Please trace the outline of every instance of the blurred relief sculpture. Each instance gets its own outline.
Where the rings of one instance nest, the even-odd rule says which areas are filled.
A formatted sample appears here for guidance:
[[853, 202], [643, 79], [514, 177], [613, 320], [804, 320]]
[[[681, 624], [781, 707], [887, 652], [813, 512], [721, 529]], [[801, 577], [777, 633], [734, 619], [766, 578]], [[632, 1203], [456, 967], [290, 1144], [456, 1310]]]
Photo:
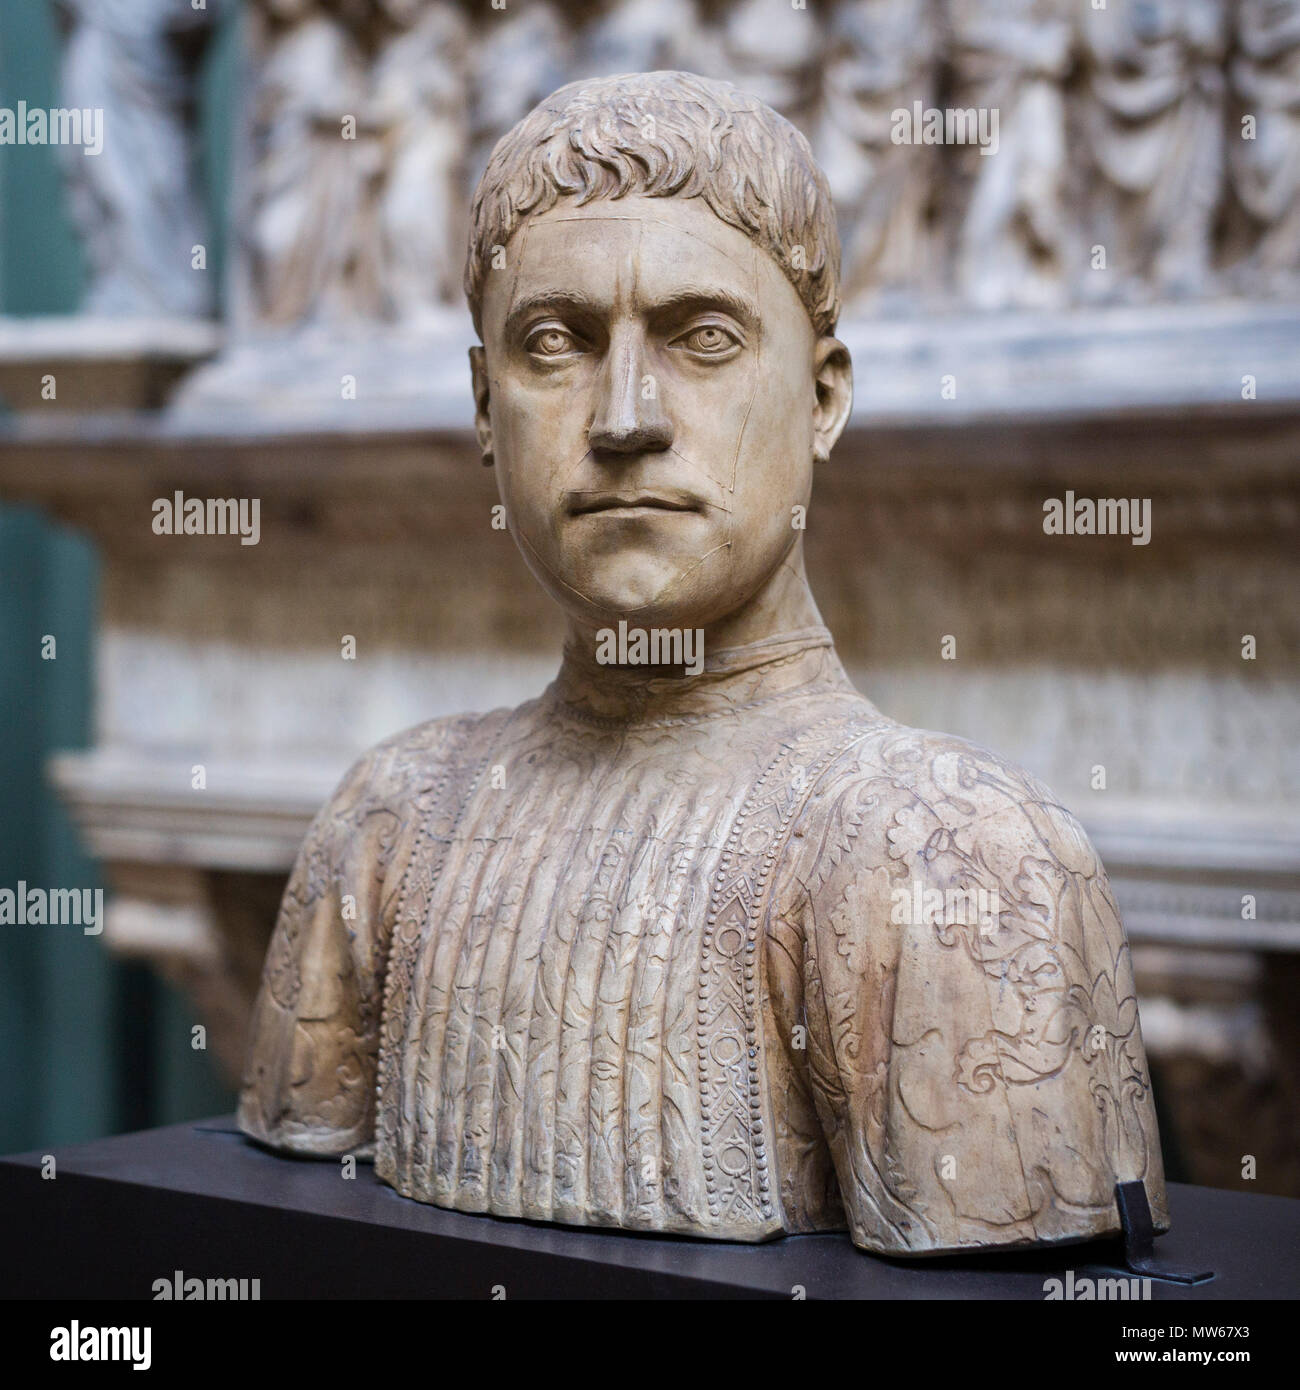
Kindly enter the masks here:
[[1116, 274], [1086, 280], [1093, 287], [1115, 283], [1126, 298], [1156, 295], [1177, 298], [1204, 296], [1211, 289], [1213, 232], [1223, 184], [1225, 11], [1222, 0], [1113, 0], [1107, 9], [1083, 14], [1081, 25], [1084, 73], [1083, 124], [1101, 187], [1096, 200], [1095, 242], [1107, 248]]
[[56, 10], [65, 33], [60, 79], [61, 100], [71, 107], [102, 110], [106, 135], [100, 152], [88, 159], [75, 147], [63, 150], [70, 209], [87, 256], [87, 283], [81, 307], [84, 313], [114, 317], [203, 316], [215, 308], [210, 276], [195, 271], [196, 247], [207, 249], [206, 219], [196, 177], [196, 74], [223, 0], [198, 8], [168, 0], [56, 0]]
[[461, 221], [456, 193], [469, 130], [465, 22], [454, 0], [383, 0], [360, 6], [336, 0], [256, 0], [252, 13], [255, 48], [261, 57], [251, 119], [252, 161], [247, 203], [241, 314], [252, 325], [274, 328], [304, 323], [417, 322], [434, 317], [455, 293], [453, 230]]
[[[1057, 0], [828, 0], [800, 8], [767, 0], [539, 0], [498, 9], [464, 0], [248, 0], [249, 87], [234, 254], [233, 336], [270, 342], [264, 374], [293, 377], [280, 346], [289, 335], [304, 378], [324, 370], [306, 337], [337, 343], [339, 327], [382, 343], [392, 330], [459, 334], [459, 244], [469, 196], [497, 139], [548, 93], [566, 82], [610, 72], [682, 67], [744, 87], [807, 133], [835, 200], [843, 237], [842, 295], [848, 317], [919, 318], [931, 312], [1025, 310], [1054, 313], [1090, 303], [1211, 299], [1232, 291], [1267, 295], [1299, 274], [1296, 0], [1112, 0], [1102, 8]], [[150, 69], [145, 103], [123, 92], [121, 122], [135, 102], [139, 137], [177, 144], [161, 189], [178, 228], [188, 181], [182, 116], [192, 98], [194, 37], [176, 45], [174, 0], [134, 4], [59, 0], [78, 20], [67, 69], [99, 84], [98, 71]], [[937, 113], [956, 123], [997, 119], [992, 141], [900, 135], [900, 116], [917, 123]], [[111, 64], [95, 57], [127, 13], [148, 42], [114, 38]], [[400, 363], [373, 359], [372, 377], [402, 375]], [[234, 392], [254, 391], [262, 377], [255, 363]], [[205, 33], [205, 11], [176, 33]], [[144, 148], [137, 140], [116, 157], [138, 159]], [[69, 171], [91, 188], [95, 169]]]
[[1058, 307], [1064, 300], [1067, 251], [1062, 203], [1062, 181], [1067, 164], [1063, 81], [1071, 66], [1072, 0], [951, 0], [950, 15], [954, 77], [953, 103], [956, 107], [999, 112], [997, 151], [967, 145], [960, 150], [966, 190], [954, 251], [955, 274], [963, 300], [980, 309]]
[[495, 472], [513, 539], [568, 621], [562, 665], [545, 693], [516, 708], [437, 719], [390, 738], [359, 761], [315, 820], [295, 866], [268, 952], [239, 1112], [245, 1133], [286, 1153], [373, 1155], [379, 1178], [410, 1198], [468, 1212], [745, 1241], [845, 1227], [861, 1249], [897, 1255], [1073, 1242], [1117, 1231], [1116, 1182], [1144, 1182], [1157, 1229], [1168, 1225], [1161, 1156], [1127, 943], [1102, 866], [1078, 823], [1034, 777], [964, 740], [898, 725], [849, 684], [806, 582], [802, 538], [815, 468], [826, 460], [850, 414], [851, 361], [834, 332], [840, 304], [838, 239], [826, 180], [796, 128], [735, 87], [680, 72], [575, 82], [543, 101], [497, 144], [475, 194], [465, 287], [482, 344], [470, 350], [479, 448]]
[[933, 106], [936, 89], [938, 48], [933, 9], [928, 0], [840, 0], [831, 9], [822, 80], [824, 89], [817, 144], [844, 237], [842, 292], [846, 303], [884, 301], [915, 309], [920, 301], [932, 252], [929, 228], [936, 164], [932, 147], [896, 143], [891, 137], [895, 111], [908, 110], [917, 99], [927, 108]]
[[1294, 297], [1300, 285], [1300, 0], [1242, 0], [1236, 12], [1237, 50], [1230, 67], [1239, 128], [1229, 143], [1229, 167], [1238, 199], [1250, 218], [1256, 235], [1252, 250], [1238, 274], [1243, 290]]

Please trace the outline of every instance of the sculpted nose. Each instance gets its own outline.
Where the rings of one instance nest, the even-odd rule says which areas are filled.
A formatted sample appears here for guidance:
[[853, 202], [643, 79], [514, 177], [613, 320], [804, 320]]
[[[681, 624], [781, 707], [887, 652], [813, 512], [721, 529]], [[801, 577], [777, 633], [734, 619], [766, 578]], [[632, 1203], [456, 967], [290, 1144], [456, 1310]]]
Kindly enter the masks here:
[[589, 446], [595, 452], [626, 454], [668, 449], [673, 441], [673, 428], [658, 399], [658, 383], [645, 369], [645, 358], [639, 342], [629, 338], [612, 344], [605, 366], [595, 413], [589, 432]]

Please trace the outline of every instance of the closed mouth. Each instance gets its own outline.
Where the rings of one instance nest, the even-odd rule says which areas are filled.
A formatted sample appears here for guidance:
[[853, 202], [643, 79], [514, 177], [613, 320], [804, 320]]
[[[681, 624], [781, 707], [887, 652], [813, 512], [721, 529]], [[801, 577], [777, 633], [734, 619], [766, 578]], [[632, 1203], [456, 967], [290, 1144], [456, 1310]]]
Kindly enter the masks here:
[[610, 492], [606, 493], [576, 493], [571, 495], [567, 509], [572, 516], [607, 512], [650, 511], [673, 512], [691, 512], [700, 510], [700, 505], [696, 500], [685, 495], [667, 495], [659, 493], [627, 492]]

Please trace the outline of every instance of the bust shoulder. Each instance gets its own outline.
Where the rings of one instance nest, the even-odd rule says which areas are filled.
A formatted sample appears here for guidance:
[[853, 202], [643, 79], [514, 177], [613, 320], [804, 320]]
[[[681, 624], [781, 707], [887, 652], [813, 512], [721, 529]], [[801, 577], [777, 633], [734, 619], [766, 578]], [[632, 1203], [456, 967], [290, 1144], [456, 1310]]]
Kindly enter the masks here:
[[964, 739], [893, 725], [869, 729], [815, 785], [804, 814], [792, 895], [776, 911], [785, 955], [803, 964], [810, 1070], [841, 1108], [834, 1141], [854, 1239], [868, 1248], [903, 1254], [982, 1244], [1080, 1239], [1115, 1229], [1114, 1183], [1143, 1178], [1158, 1228], [1167, 1224], [1163, 1179], [1128, 947], [1104, 871], [1080, 824], [1034, 776]]
[[1023, 872], [1026, 860], [1041, 859], [1062, 870], [1091, 879], [1101, 872], [1100, 862], [1079, 821], [1038, 777], [991, 751], [960, 737], [884, 721], [870, 730], [828, 768], [813, 792], [806, 817], [826, 823], [827, 848], [859, 866], [888, 868], [896, 877], [908, 873], [926, 881], [945, 875], [995, 877], [1009, 884]]
[[385, 813], [405, 818], [415, 804], [437, 797], [439, 784], [463, 769], [515, 710], [503, 708], [483, 713], [462, 713], [434, 718], [387, 737], [356, 758], [337, 785], [318, 815], [348, 835], [361, 829], [363, 821]]

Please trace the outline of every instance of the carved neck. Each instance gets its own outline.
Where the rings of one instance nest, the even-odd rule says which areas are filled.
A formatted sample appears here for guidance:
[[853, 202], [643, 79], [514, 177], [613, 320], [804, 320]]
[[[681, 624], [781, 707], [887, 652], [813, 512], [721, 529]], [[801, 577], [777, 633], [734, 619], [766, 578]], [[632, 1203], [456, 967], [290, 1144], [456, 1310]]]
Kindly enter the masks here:
[[[647, 649], [653, 628], [633, 620], [600, 628], [571, 620], [564, 644], [564, 661], [548, 693], [565, 708], [588, 719], [643, 723], [659, 720], [696, 719], [754, 703], [813, 682], [849, 686], [807, 581], [801, 545], [797, 542], [749, 602], [706, 627], [681, 631], [683, 646], [675, 651]], [[676, 655], [684, 658], [682, 664], [662, 664]]]
[[567, 643], [561, 668], [547, 695], [571, 713], [591, 720], [636, 723], [689, 721], [733, 712], [811, 685], [851, 688], [834, 651], [832, 636], [824, 626], [817, 625], [766, 637], [746, 644], [705, 653], [698, 675], [676, 667], [599, 663], [589, 643]]
[[[616, 621], [604, 629], [570, 621], [561, 670], [548, 693], [572, 711], [589, 718], [639, 722], [704, 717], [754, 703], [813, 682], [850, 687], [806, 581], [800, 546], [796, 544], [757, 593], [741, 608], [705, 628], [700, 643], [671, 654], [685, 657], [682, 665], [651, 664], [646, 657], [667, 656], [662, 644], [657, 652], [636, 649], [639, 641], [649, 646], [650, 628], [630, 619], [622, 630]], [[689, 629], [689, 640], [694, 644], [700, 630]]]

